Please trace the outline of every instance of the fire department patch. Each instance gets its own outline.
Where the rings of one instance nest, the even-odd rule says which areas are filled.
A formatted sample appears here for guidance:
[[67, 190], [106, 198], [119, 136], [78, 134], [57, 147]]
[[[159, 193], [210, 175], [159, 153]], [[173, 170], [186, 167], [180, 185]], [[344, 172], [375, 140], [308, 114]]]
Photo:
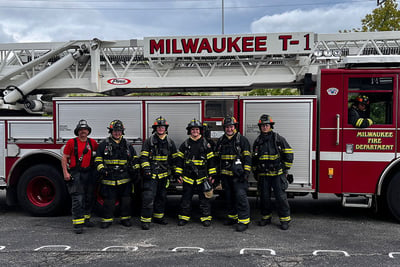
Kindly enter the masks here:
[[328, 88], [327, 91], [328, 95], [337, 95], [339, 91], [337, 88]]

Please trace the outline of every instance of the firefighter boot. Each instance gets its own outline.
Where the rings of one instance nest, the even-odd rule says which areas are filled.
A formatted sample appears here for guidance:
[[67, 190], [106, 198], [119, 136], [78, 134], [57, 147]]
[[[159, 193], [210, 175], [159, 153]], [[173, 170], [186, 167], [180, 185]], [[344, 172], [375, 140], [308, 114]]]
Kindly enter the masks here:
[[236, 225], [236, 231], [239, 232], [243, 232], [248, 229], [248, 225], [247, 224], [239, 223]]
[[142, 222], [141, 225], [141, 229], [144, 230], [149, 230], [150, 228], [150, 223], [148, 222]]
[[132, 225], [131, 221], [129, 220], [131, 219], [123, 219], [125, 220], [121, 220], [120, 223], [122, 225], [126, 227], [131, 227]]
[[267, 224], [271, 224], [271, 218], [267, 218], [269, 219], [261, 219], [258, 223], [259, 226], [266, 226]]
[[153, 218], [153, 222], [161, 225], [166, 225], [169, 223], [167, 222], [166, 222], [164, 217], [162, 218]]
[[76, 224], [72, 227], [74, 228], [74, 232], [77, 234], [82, 234], [83, 232], [83, 225], [81, 224]]
[[111, 226], [112, 222], [101, 222], [100, 228], [101, 227], [103, 229], [105, 229]]
[[188, 222], [188, 221], [180, 219], [178, 222], [178, 226], [183, 226], [187, 224]]
[[288, 230], [289, 226], [289, 222], [287, 221], [281, 221], [280, 229], [281, 228], [283, 230]]
[[202, 222], [202, 225], [205, 227], [209, 227], [211, 224], [211, 220], [206, 220]]
[[84, 227], [85, 225], [85, 227], [89, 227], [90, 228], [95, 226], [95, 224], [94, 223], [89, 220], [91, 219], [85, 219]]
[[223, 222], [223, 225], [227, 225], [228, 226], [236, 224], [238, 222], [234, 219], [229, 218]]

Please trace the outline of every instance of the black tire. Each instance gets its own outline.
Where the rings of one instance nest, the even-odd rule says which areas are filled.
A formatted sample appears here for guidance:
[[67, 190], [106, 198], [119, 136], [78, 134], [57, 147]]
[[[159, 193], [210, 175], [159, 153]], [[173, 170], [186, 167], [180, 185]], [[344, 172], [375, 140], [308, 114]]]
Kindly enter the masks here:
[[29, 168], [24, 172], [19, 181], [17, 191], [18, 200], [21, 207], [26, 211], [35, 216], [44, 216], [55, 215], [62, 211], [68, 201], [68, 194], [62, 175], [55, 167], [44, 164], [36, 165]]
[[387, 205], [391, 214], [392, 214], [394, 218], [400, 221], [400, 173], [396, 173], [392, 179], [389, 183], [386, 192], [386, 197]]

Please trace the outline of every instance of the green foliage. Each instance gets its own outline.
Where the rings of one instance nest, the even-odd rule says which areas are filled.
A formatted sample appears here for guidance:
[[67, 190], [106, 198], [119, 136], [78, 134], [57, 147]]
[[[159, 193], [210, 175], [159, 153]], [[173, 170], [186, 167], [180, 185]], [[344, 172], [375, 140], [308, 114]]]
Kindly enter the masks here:
[[379, 31], [395, 31], [400, 30], [400, 10], [398, 10], [398, 5], [395, 0], [386, 0], [383, 5], [380, 6], [372, 11], [372, 14], [367, 14], [363, 20], [362, 18], [362, 31], [365, 32], [370, 31], [368, 32]]
[[254, 89], [247, 93], [248, 96], [255, 96], [270, 95], [268, 96], [275, 95], [300, 95], [300, 93], [298, 89], [288, 88], [278, 88], [274, 89], [271, 88], [267, 89]]

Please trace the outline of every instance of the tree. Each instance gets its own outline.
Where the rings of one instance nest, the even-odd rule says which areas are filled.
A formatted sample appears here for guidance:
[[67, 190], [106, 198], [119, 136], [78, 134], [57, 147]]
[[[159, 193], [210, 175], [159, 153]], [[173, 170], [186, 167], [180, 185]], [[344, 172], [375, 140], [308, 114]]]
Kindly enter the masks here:
[[386, 0], [383, 5], [380, 6], [372, 11], [372, 14], [367, 14], [364, 19], [361, 20], [362, 24], [362, 31], [365, 32], [370, 31], [368, 32], [377, 31], [395, 31], [400, 30], [400, 10], [398, 10], [398, 5], [395, 0]]

